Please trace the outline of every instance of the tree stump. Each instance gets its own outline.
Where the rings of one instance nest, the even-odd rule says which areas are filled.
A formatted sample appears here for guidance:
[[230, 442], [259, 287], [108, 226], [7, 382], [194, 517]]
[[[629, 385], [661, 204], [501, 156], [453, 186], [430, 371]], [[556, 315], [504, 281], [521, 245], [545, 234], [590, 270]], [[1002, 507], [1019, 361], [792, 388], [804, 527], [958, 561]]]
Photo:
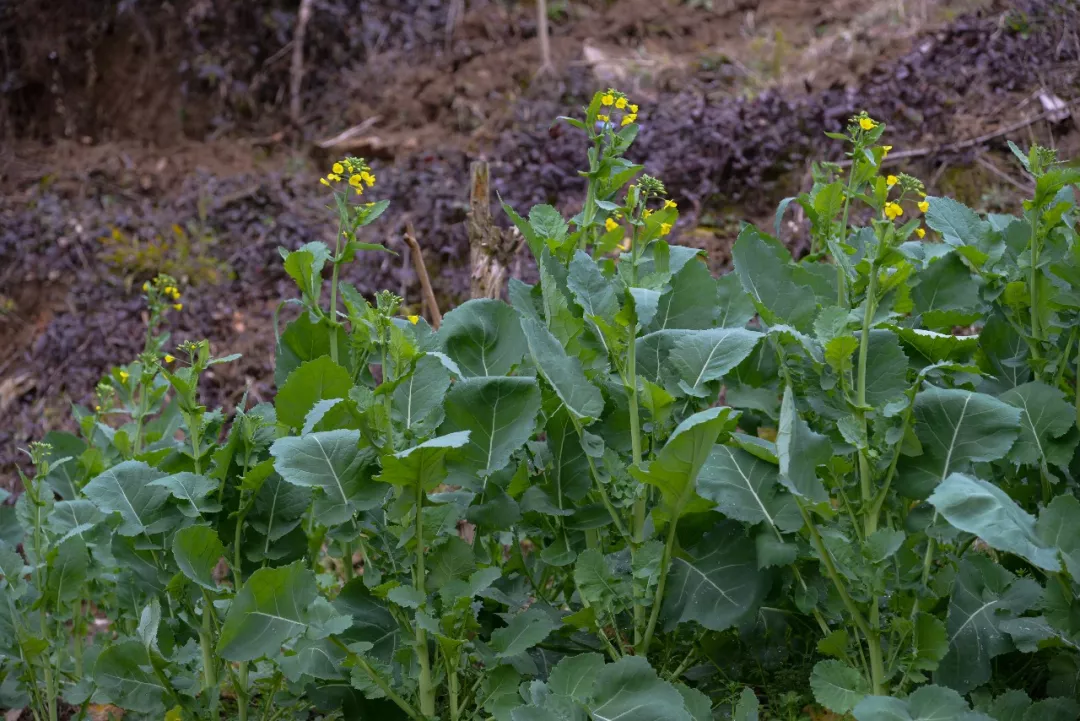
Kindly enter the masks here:
[[518, 248], [519, 240], [512, 231], [500, 229], [494, 223], [490, 209], [490, 190], [489, 167], [487, 161], [474, 161], [471, 166], [470, 210], [468, 216], [468, 232], [470, 247], [471, 279], [471, 297], [476, 298], [497, 298], [501, 297], [508, 273], [508, 268]]

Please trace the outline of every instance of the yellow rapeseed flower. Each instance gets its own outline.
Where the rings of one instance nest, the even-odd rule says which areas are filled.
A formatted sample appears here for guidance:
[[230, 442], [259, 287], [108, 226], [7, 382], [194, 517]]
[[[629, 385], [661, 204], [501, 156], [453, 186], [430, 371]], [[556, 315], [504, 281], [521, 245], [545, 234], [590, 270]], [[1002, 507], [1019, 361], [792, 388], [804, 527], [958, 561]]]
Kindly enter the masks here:
[[644, 209], [642, 214], [643, 218], [647, 218], [651, 216], [651, 215], [654, 211], [650, 209]]
[[661, 236], [665, 236], [669, 234], [672, 228], [672, 224], [668, 223], [662, 223], [660, 233]]
[[893, 148], [893, 146], [889, 145], [884, 145], [886, 146], [882, 146], [883, 151], [882, 155], [882, 159], [885, 159], [888, 155], [888, 154]]
[[320, 178], [320, 183], [324, 185], [329, 187], [330, 186], [330, 182], [325, 178]]
[[622, 109], [626, 108], [627, 104], [627, 99], [623, 97], [616, 99], [614, 104], [617, 109]]
[[675, 208], [677, 207], [677, 203], [673, 200], [667, 199], [664, 204], [664, 209]]
[[873, 129], [876, 127], [877, 123], [869, 117], [864, 117], [859, 119], [859, 125], [864, 131], [868, 131]]
[[118, 374], [120, 378], [121, 382], [126, 383], [130, 376], [128, 372], [121, 370]]
[[360, 174], [362, 178], [369, 188], [375, 184], [376, 180], [375, 176], [369, 172], [366, 171]]
[[610, 106], [614, 104], [615, 100], [614, 96], [610, 92], [602, 96], [601, 101], [602, 105], [606, 106]]
[[894, 186], [898, 181], [897, 176], [893, 175], [888, 175], [886, 179], [886, 183], [888, 187]]
[[95, 405], [95, 412], [101, 412], [102, 408], [100, 405]]
[[362, 180], [362, 176], [359, 174], [354, 174], [349, 177], [349, 184], [354, 187], [359, 187], [363, 181]]
[[629, 104], [629, 109], [631, 113], [636, 114], [638, 111], [638, 105], [636, 104]]
[[598, 114], [597, 119], [601, 122], [606, 123], [610, 121], [610, 119], [609, 115], [602, 114]]
[[174, 310], [179, 311], [183, 310], [183, 304], [181, 303], [174, 303], [173, 306]]
[[145, 292], [149, 292], [150, 288], [150, 284], [148, 281], [144, 282], [142, 286], [142, 290]]
[[622, 251], [629, 251], [631, 243], [631, 237], [627, 236], [618, 246]]
[[175, 357], [170, 354], [166, 354], [164, 357], [165, 362], [170, 364], [174, 362], [175, 361]]
[[898, 203], [890, 202], [885, 205], [884, 210], [886, 217], [890, 220], [894, 220], [903, 214], [903, 208]]
[[622, 118], [621, 125], [624, 126], [628, 125], [636, 121], [636, 114], [632, 113], [627, 115]]
[[924, 229], [920, 227], [915, 230], [915, 232], [918, 238], [922, 239], [925, 237], [926, 233], [925, 229]]
[[419, 319], [419, 315], [411, 315], [407, 316], [407, 318], [410, 323], [414, 325], [418, 323]]
[[334, 163], [332, 167], [332, 172], [335, 174], [340, 175], [345, 172], [345, 170], [341, 163]]
[[613, 231], [618, 227], [618, 223], [614, 219], [609, 217], [605, 221], [605, 229], [609, 232]]
[[924, 213], [928, 212], [929, 208], [929, 203], [926, 201], [922, 201], [917, 204], [919, 210]]
[[328, 174], [327, 178], [332, 181], [337, 182], [341, 181], [342, 178], [341, 178], [340, 174], [334, 173], [330, 173], [332, 174]]

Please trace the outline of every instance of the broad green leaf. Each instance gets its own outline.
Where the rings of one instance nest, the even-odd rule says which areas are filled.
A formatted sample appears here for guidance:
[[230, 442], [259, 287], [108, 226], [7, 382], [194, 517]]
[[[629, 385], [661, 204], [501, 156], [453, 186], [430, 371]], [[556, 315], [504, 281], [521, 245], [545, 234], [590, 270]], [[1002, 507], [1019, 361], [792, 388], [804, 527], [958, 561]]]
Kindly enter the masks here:
[[739, 416], [727, 407], [715, 407], [694, 414], [679, 424], [657, 456], [645, 470], [632, 469], [632, 473], [643, 482], [657, 487], [661, 492], [665, 506], [673, 519], [696, 510], [706, 510], [708, 506], [696, 494], [697, 477], [720, 433], [732, 430]]
[[178, 567], [185, 576], [198, 585], [211, 591], [217, 591], [217, 585], [213, 573], [220, 559], [226, 555], [226, 551], [216, 531], [208, 526], [190, 526], [176, 532], [173, 538], [172, 551]]
[[133, 536], [149, 532], [161, 518], [161, 510], [171, 493], [168, 489], [151, 485], [151, 482], [167, 475], [140, 461], [125, 461], [104, 472], [90, 481], [83, 489], [83, 494], [104, 514], [119, 513], [123, 522], [115, 530], [121, 536]]
[[733, 519], [752, 524], [763, 522], [784, 532], [796, 531], [803, 526], [802, 517], [790, 496], [783, 493], [778, 484], [778, 469], [775, 465], [762, 460], [739, 448], [727, 445], [715, 445], [698, 475], [698, 493], [703, 497], [716, 503], [718, 511]]
[[261, 568], [252, 574], [231, 604], [220, 634], [217, 647], [218, 655], [229, 661], [250, 661], [265, 656], [275, 656], [284, 642], [303, 631], [306, 625], [306, 612], [318, 594], [314, 574], [299, 561], [288, 566], [276, 568]]
[[73, 537], [60, 544], [56, 549], [54, 557], [50, 557], [44, 597], [47, 602], [58, 608], [63, 604], [79, 598], [86, 592], [84, 586], [87, 576], [89, 561], [86, 545], [81, 538]]
[[569, 226], [560, 213], [552, 205], [534, 205], [529, 214], [529, 224], [538, 239], [560, 244], [566, 237]]
[[637, 321], [638, 330], [648, 327], [656, 316], [659, 309], [659, 303], [661, 295], [657, 290], [635, 287], [630, 287], [627, 292]]
[[[954, 247], [971, 246], [987, 254], [991, 253], [992, 230], [990, 224], [968, 207], [950, 198], [936, 197], [929, 197], [927, 201], [930, 207], [925, 216], [926, 224], [941, 234], [945, 243]], [[1002, 255], [1000, 249], [996, 256]]]
[[402, 643], [402, 630], [397, 621], [384, 602], [376, 599], [364, 585], [364, 578], [356, 577], [344, 586], [333, 603], [335, 610], [353, 618], [353, 628], [343, 633], [343, 638], [351, 642], [359, 642], [370, 644], [370, 649], [364, 654], [385, 663], [389, 663]]
[[744, 687], [740, 695], [732, 717], [732, 721], [758, 721], [760, 705], [756, 694], [749, 688]]
[[588, 460], [573, 421], [565, 408], [561, 408], [549, 416], [545, 431], [547, 448], [551, 455], [551, 469], [546, 475], [548, 480], [548, 490], [558, 503], [563, 498], [573, 502], [581, 501], [592, 487]]
[[[322, 356], [329, 356], [331, 332], [326, 321], [313, 322], [308, 313], [303, 313], [287, 325], [277, 344], [274, 382], [278, 389], [282, 387], [291, 373], [303, 363]], [[336, 330], [339, 354], [347, 358], [349, 354], [350, 346], [347, 333], [344, 328], [339, 326]]]
[[463, 447], [469, 441], [469, 431], [461, 431], [437, 437], [418, 445], [382, 459], [382, 471], [376, 480], [392, 485], [414, 487], [420, 484], [426, 493], [432, 491], [445, 477], [445, 456], [450, 450]]
[[1042, 594], [1041, 588], [1034, 580], [1026, 578], [1019, 579], [984, 556], [969, 554], [959, 565], [949, 606], [946, 626], [949, 637], [949, 650], [938, 667], [934, 681], [964, 693], [990, 680], [990, 660], [1014, 648], [1008, 636], [1000, 627], [1003, 622], [1014, 618], [1036, 604]]
[[925, 320], [934, 325], [955, 325], [954, 318], [960, 318], [966, 312], [976, 309], [981, 305], [979, 294], [979, 283], [956, 253], [951, 253], [931, 263], [926, 269], [918, 271], [915, 277], [917, 284], [910, 292], [915, 312], [923, 314]]
[[184, 515], [190, 518], [199, 518], [203, 512], [214, 512], [220, 509], [220, 505], [206, 501], [207, 497], [212, 493], [218, 490], [218, 483], [205, 476], [188, 472], [181, 472], [151, 481], [150, 485], [167, 488], [174, 498], [180, 500], [179, 509]]
[[585, 251], [577, 250], [570, 264], [567, 284], [576, 301], [586, 316], [594, 316], [608, 320], [614, 318], [619, 309], [618, 296], [613, 282], [604, 276], [594, 260]]
[[1036, 533], [1035, 518], [1022, 509], [1003, 491], [993, 484], [958, 473], [951, 473], [935, 490], [927, 501], [954, 527], [976, 535], [997, 550], [1013, 553], [1046, 570], [1060, 571], [1056, 548], [1044, 546]]
[[1070, 464], [1077, 441], [1075, 434], [1067, 438], [1063, 437], [1074, 428], [1075, 418], [1074, 406], [1066, 401], [1061, 391], [1035, 380], [1002, 393], [1000, 399], [1021, 409], [1020, 435], [1009, 453], [1009, 459], [1018, 464], [1051, 465], [1064, 469]]
[[511, 721], [510, 713], [515, 708], [524, 705], [518, 690], [521, 680], [521, 675], [511, 666], [506, 665], [497, 667], [483, 677], [481, 688], [483, 701], [483, 708], [498, 721]]
[[463, 466], [485, 478], [507, 466], [512, 453], [529, 441], [534, 429], [541, 401], [541, 394], [535, 380], [527, 377], [492, 377], [488, 378], [470, 378], [456, 383], [447, 395], [445, 407], [446, 418], [440, 430], [444, 434], [460, 431], [470, 431], [469, 442], [461, 453]]
[[98, 657], [93, 670], [93, 676], [103, 701], [111, 701], [129, 711], [154, 715], [160, 718], [164, 716], [166, 698], [168, 691], [153, 672], [148, 651], [140, 641], [123, 641], [108, 646]]
[[590, 605], [605, 611], [613, 609], [617, 612], [622, 609], [631, 590], [629, 580], [624, 574], [617, 574], [613, 566], [612, 559], [603, 555], [598, 549], [587, 549], [579, 555], [574, 568], [574, 580], [582, 599]]
[[714, 328], [686, 333], [676, 337], [668, 359], [681, 381], [680, 385], [686, 393], [700, 397], [708, 397], [704, 384], [719, 380], [749, 356], [762, 338], [762, 334], [739, 328]]
[[57, 501], [48, 517], [48, 527], [51, 532], [60, 537], [54, 542], [59, 544], [74, 536], [82, 538], [98, 524], [104, 520], [104, 516], [93, 503], [84, 499], [79, 499], [68, 501]]
[[780, 481], [789, 491], [814, 503], [828, 501], [828, 494], [816, 473], [817, 466], [825, 464], [832, 455], [832, 448], [827, 438], [811, 430], [808, 424], [798, 414], [791, 386], [786, 386], [781, 406], [779, 425], [776, 442], [779, 461]]
[[933, 685], [927, 685], [917, 689], [906, 699], [878, 696], [867, 696], [855, 706], [853, 714], [857, 721], [992, 721], [987, 717], [978, 713], [971, 712], [967, 702], [955, 690]]
[[901, 348], [895, 334], [888, 330], [876, 329], [871, 331], [867, 355], [866, 398], [868, 404], [876, 408], [881, 408], [893, 401], [903, 399], [910, 385], [907, 379], [908, 359]]
[[[50, 445], [52, 449], [45, 455], [51, 465], [45, 480], [53, 490], [64, 499], [72, 500], [78, 497], [78, 488], [81, 482], [82, 469], [79, 459], [87, 448], [87, 444], [81, 439], [70, 433], [55, 431], [46, 433], [42, 441]], [[66, 462], [60, 462], [66, 458], [71, 458]]]
[[1074, 580], [1080, 578], [1080, 502], [1071, 494], [1063, 494], [1055, 497], [1051, 502], [1040, 514], [1035, 527], [1038, 538], [1047, 546], [1058, 550], [1070, 575]]
[[551, 692], [567, 697], [584, 704], [591, 696], [598, 676], [604, 665], [604, 657], [597, 653], [586, 653], [577, 655], [563, 657], [552, 670], [547, 683]]
[[434, 591], [441, 589], [454, 581], [462, 581], [470, 577], [476, 570], [476, 562], [472, 546], [457, 536], [452, 536], [433, 553], [428, 556], [428, 573], [426, 581], [427, 590]]
[[674, 686], [660, 679], [646, 659], [636, 656], [626, 656], [613, 663], [607, 664], [597, 673], [592, 701], [589, 705], [589, 712], [593, 721], [693, 721], [686, 709], [682, 696]]
[[328, 356], [321, 356], [313, 360], [304, 362], [290, 374], [276, 396], [274, 403], [278, 422], [288, 428], [301, 428], [309, 411], [321, 400], [335, 398], [346, 398], [353, 385], [349, 371], [336, 363]]
[[1006, 692], [995, 698], [989, 710], [990, 716], [996, 721], [1023, 721], [1024, 715], [1032, 704], [1031, 699], [1025, 691], [1013, 689]]
[[910, 328], [892, 327], [892, 329], [909, 349], [927, 364], [931, 364], [944, 361], [967, 361], [977, 349], [980, 337], [976, 335], [958, 336], [920, 328]]
[[269, 556], [272, 544], [294, 529], [311, 503], [313, 493], [310, 488], [297, 486], [286, 481], [273, 472], [260, 488], [255, 498], [253, 511], [249, 515], [248, 520], [252, 527], [266, 538], [262, 542], [262, 555], [257, 559], [250, 555], [253, 549], [249, 547], [246, 551], [252, 560], [259, 560]]
[[[439, 358], [426, 354], [417, 360], [414, 371], [394, 389], [392, 404], [393, 419], [402, 424], [406, 431], [422, 433], [428, 429], [424, 423], [433, 413], [434, 409], [440, 408], [450, 385], [450, 375]], [[441, 422], [442, 417], [441, 413], [435, 413], [434, 424]]]
[[1080, 717], [1080, 705], [1074, 699], [1062, 697], [1039, 700], [1032, 704], [1030, 708], [1024, 714], [1023, 721], [1074, 721]]
[[704, 329], [713, 327], [717, 311], [717, 283], [710, 273], [708, 268], [703, 262], [688, 262], [671, 280], [671, 288], [660, 297], [657, 312], [648, 329], [650, 331], [669, 329]]
[[490, 299], [473, 299], [457, 307], [446, 315], [438, 332], [438, 337], [443, 350], [458, 366], [466, 376], [503, 376], [521, 362], [527, 348], [516, 313], [513, 308], [500, 300]]
[[817, 298], [808, 290], [810, 282], [809, 274], [804, 270], [793, 265], [787, 251], [774, 240], [768, 239], [751, 226], [745, 226], [732, 249], [732, 257], [736, 274], [764, 320], [771, 325], [786, 323], [803, 332], [808, 332], [817, 313]]
[[491, 647], [495, 650], [499, 658], [506, 658], [516, 656], [528, 650], [544, 640], [558, 626], [551, 619], [550, 615], [538, 607], [532, 607], [514, 616], [507, 625], [492, 632], [490, 642]]
[[810, 678], [810, 684], [816, 700], [826, 708], [838, 714], [847, 714], [871, 691], [870, 685], [860, 672], [839, 660], [830, 659], [820, 661], [814, 666]]
[[387, 489], [371, 479], [365, 469], [370, 459], [369, 453], [359, 448], [360, 431], [336, 430], [319, 432], [297, 437], [283, 437], [274, 442], [270, 449], [276, 471], [286, 481], [295, 485], [322, 489], [323, 493], [316, 498], [316, 512], [322, 524], [329, 526], [345, 522], [358, 510], [368, 510], [380, 505]]
[[733, 273], [729, 273], [717, 279], [717, 303], [719, 307], [717, 317], [717, 326], [724, 328], [743, 328], [756, 314], [756, 310], [751, 299], [744, 290], [737, 275]]
[[994, 313], [987, 321], [979, 336], [979, 366], [994, 378], [983, 381], [986, 392], [1000, 393], [1028, 382], [1033, 377], [1029, 360], [1030, 351], [1025, 341], [1015, 330], [1004, 317]]
[[565, 349], [546, 327], [534, 319], [522, 317], [520, 323], [534, 364], [539, 372], [554, 390], [567, 409], [586, 424], [602, 415], [604, 407], [604, 401], [599, 389], [586, 379], [578, 358], [568, 355]]
[[900, 490], [909, 497], [920, 498], [928, 496], [938, 484], [954, 471], [964, 471], [970, 463], [997, 460], [1005, 456], [1019, 434], [1020, 410], [989, 395], [961, 389], [944, 389], [930, 385], [916, 395], [914, 404], [915, 432], [922, 446], [923, 455], [903, 460], [900, 477]]
[[694, 621], [711, 630], [720, 631], [727, 629], [755, 613], [767, 590], [769, 576], [758, 569], [754, 542], [746, 536], [742, 526], [732, 521], [723, 521], [683, 555], [672, 559], [662, 611], [669, 629], [679, 623]]
[[303, 639], [297, 644], [294, 653], [282, 657], [280, 661], [281, 670], [289, 681], [296, 683], [304, 677], [319, 679], [335, 679], [342, 678], [342, 672], [347, 655], [345, 651], [328, 639], [313, 640]]
[[919, 671], [934, 671], [947, 652], [949, 643], [947, 631], [944, 623], [935, 616], [925, 613], [919, 613], [915, 619], [913, 635], [914, 658], [912, 662], [912, 668]]

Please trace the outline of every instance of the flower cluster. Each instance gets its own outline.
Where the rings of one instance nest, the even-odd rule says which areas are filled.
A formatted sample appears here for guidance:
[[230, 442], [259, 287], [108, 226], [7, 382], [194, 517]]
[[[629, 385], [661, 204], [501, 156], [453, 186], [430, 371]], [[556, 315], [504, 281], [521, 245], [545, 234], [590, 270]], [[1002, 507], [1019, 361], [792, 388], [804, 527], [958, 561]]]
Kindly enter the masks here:
[[331, 168], [331, 172], [319, 180], [321, 184], [333, 188], [338, 184], [345, 182], [352, 187], [357, 195], [362, 195], [365, 185], [369, 188], [375, 185], [376, 179], [369, 166], [364, 159], [350, 156], [334, 163]]
[[[894, 201], [888, 201], [883, 208], [883, 213], [888, 220], [892, 221], [904, 214], [904, 210], [901, 204], [906, 196], [910, 194], [916, 195], [921, 199], [915, 204], [919, 211], [925, 214], [929, 209], [929, 203], [926, 199], [923, 182], [916, 177], [902, 173], [898, 175], [888, 174], [885, 180], [886, 187], [890, 190], [896, 187], [900, 188], [900, 196]], [[915, 234], [921, 239], [925, 237], [925, 229], [920, 227], [915, 230]]]
[[600, 122], [607, 124], [612, 122], [611, 117], [612, 109], [623, 111], [619, 126], [628, 126], [637, 120], [638, 105], [630, 103], [626, 95], [610, 87], [601, 97], [601, 104], [605, 111], [596, 117]]
[[142, 287], [152, 311], [161, 311], [167, 306], [171, 306], [174, 311], [181, 311], [184, 307], [180, 301], [181, 297], [177, 281], [169, 275], [159, 274], [151, 281], [144, 282]]

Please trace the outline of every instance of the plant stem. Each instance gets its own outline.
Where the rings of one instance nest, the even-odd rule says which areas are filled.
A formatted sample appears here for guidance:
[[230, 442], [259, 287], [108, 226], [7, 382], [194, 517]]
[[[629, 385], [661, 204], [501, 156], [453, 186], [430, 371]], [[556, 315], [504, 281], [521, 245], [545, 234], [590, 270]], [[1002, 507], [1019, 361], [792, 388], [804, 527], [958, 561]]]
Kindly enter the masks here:
[[219, 719], [219, 695], [217, 689], [216, 671], [211, 638], [212, 631], [210, 614], [214, 611], [208, 595], [204, 592], [204, 603], [201, 628], [199, 634], [202, 655], [204, 691], [208, 694], [212, 718]]
[[[1036, 208], [1032, 210], [1032, 227], [1030, 245], [1030, 267], [1029, 282], [1031, 321], [1031, 334], [1034, 341], [1032, 348], [1033, 357], [1038, 361], [1041, 357], [1040, 344], [1042, 340], [1042, 333], [1039, 316], [1038, 267], [1040, 252], [1040, 246], [1038, 236], [1038, 224], [1040, 209]], [[1036, 378], [1041, 374], [1040, 369], [1036, 368]]]
[[658, 580], [652, 608], [644, 636], [638, 648], [638, 655], [644, 657], [646, 656], [654, 634], [660, 611], [664, 592], [676, 534], [678, 510], [671, 517], [662, 555]]
[[[234, 550], [233, 567], [234, 589], [235, 594], [239, 594], [243, 587], [241, 568], [242, 557], [240, 552], [243, 523], [249, 508], [245, 503], [245, 492], [241, 491], [240, 506], [242, 510], [237, 517], [234, 538]], [[236, 690], [238, 701], [238, 708], [240, 721], [246, 721], [247, 717], [249, 696], [248, 691], [248, 666], [246, 661], [240, 661], [238, 669], [238, 682]], [[250, 454], [250, 448], [245, 453], [244, 474], [246, 477]]]
[[[840, 232], [838, 238], [839, 243], [846, 242], [850, 203], [856, 163], [855, 155], [861, 151], [857, 146], [852, 157], [852, 162], [850, 167], [848, 180], [845, 190], [845, 197]], [[840, 250], [829, 248], [834, 251], [833, 263], [836, 267], [837, 279], [838, 306], [843, 307], [848, 306], [847, 295], [847, 280], [843, 266], [835, 255]]]
[[274, 675], [273, 682], [269, 693], [264, 700], [263, 713], [261, 717], [261, 721], [266, 721], [270, 718], [273, 707], [273, 697], [275, 696], [281, 681], [282, 675], [280, 671], [276, 671]]
[[383, 677], [365, 661], [361, 656], [350, 649], [337, 637], [331, 635], [330, 640], [350, 656], [356, 666], [362, 670], [386, 695], [389, 699], [405, 712], [410, 718], [416, 721], [424, 721], [425, 717], [410, 704], [393, 690]]
[[331, 327], [330, 332], [330, 354], [333, 362], [338, 364], [337, 327], [337, 317], [336, 312], [339, 269], [340, 242], [342, 235], [342, 226], [344, 219], [342, 213], [339, 209], [339, 222], [336, 234], [331, 281], [330, 314]]
[[[425, 630], [418, 624], [416, 628], [416, 651], [420, 667], [419, 686], [420, 711], [424, 718], [435, 718], [435, 690], [433, 685]], [[422, 514], [424, 495], [423, 485], [417, 482], [415, 500], [415, 519], [416, 561], [414, 572], [414, 586], [419, 594], [425, 594], [425, 567], [423, 533], [423, 518]]]

